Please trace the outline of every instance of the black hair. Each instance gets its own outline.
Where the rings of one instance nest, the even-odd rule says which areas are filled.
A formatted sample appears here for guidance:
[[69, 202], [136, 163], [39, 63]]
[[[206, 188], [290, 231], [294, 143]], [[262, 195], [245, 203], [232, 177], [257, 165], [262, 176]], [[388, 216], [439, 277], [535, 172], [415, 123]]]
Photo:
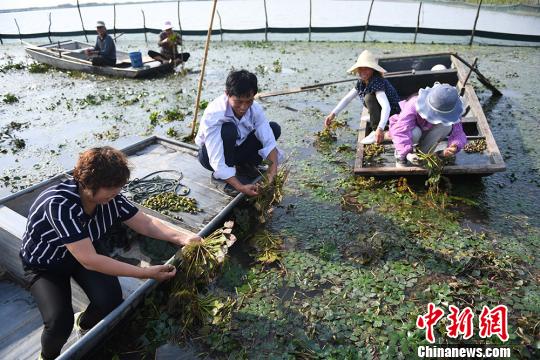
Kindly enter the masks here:
[[258, 92], [257, 79], [256, 75], [246, 70], [232, 70], [229, 74], [226, 80], [226, 92], [228, 96], [247, 97], [255, 95]]

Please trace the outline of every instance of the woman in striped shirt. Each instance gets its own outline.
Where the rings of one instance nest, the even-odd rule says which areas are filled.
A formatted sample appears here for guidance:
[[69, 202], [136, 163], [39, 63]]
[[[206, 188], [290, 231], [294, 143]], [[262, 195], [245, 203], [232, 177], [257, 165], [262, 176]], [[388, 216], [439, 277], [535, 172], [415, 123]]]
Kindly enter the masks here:
[[[159, 265], [143, 268], [115, 260], [96, 251], [103, 235], [115, 224], [123, 222], [133, 230], [148, 237], [167, 241], [180, 246], [200, 240], [198, 236], [190, 237], [175, 230], [140, 211], [120, 193], [122, 187], [127, 183], [130, 173], [125, 155], [109, 146], [85, 151], [80, 156], [71, 179], [49, 188], [40, 194], [31, 207], [20, 253], [25, 274], [30, 284], [30, 290], [42, 315], [44, 328], [41, 339], [42, 344], [41, 359], [56, 359], [70, 335], [74, 325], [81, 332], [90, 329], [122, 302], [122, 292], [117, 276], [155, 279], [161, 281], [174, 277], [176, 270], [172, 265]], [[91, 301], [85, 311], [74, 316], [72, 306], [70, 278], [76, 280]]]

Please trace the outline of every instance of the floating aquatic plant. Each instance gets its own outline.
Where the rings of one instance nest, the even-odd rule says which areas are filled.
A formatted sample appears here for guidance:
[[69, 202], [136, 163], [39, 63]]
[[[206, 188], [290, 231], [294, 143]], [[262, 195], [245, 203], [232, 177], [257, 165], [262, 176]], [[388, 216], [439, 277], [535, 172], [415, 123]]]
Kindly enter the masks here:
[[185, 115], [180, 109], [177, 108], [173, 109], [165, 110], [162, 119], [166, 123], [174, 121], [180, 121], [184, 120], [185, 116]]
[[281, 73], [282, 71], [282, 65], [279, 59], [275, 59], [277, 60], [273, 61], [273, 71], [276, 73]]
[[2, 101], [7, 104], [11, 104], [17, 102], [19, 102], [19, 98], [15, 95], [11, 93], [6, 93], [3, 98]]
[[25, 68], [25, 67], [24, 63], [20, 62], [18, 63], [14, 63], [13, 58], [9, 56], [8, 57], [8, 62], [4, 65], [0, 66], [0, 72], [4, 73], [10, 70], [21, 70]]
[[209, 103], [207, 100], [200, 100], [199, 107], [199, 109], [203, 110], [206, 109]]
[[336, 134], [328, 127], [327, 127], [320, 131], [315, 134], [316, 138], [316, 143], [321, 145], [325, 144], [329, 144], [334, 142], [338, 139], [337, 138]]
[[51, 66], [47, 64], [37, 63], [30, 63], [32, 64], [28, 65], [28, 71], [31, 73], [44, 73], [48, 72], [51, 68]]
[[282, 238], [275, 234], [271, 233], [268, 230], [264, 229], [254, 234], [250, 241], [255, 250], [254, 256], [258, 262], [265, 264], [271, 264], [277, 261], [280, 261], [282, 256], [282, 250], [283, 242]]

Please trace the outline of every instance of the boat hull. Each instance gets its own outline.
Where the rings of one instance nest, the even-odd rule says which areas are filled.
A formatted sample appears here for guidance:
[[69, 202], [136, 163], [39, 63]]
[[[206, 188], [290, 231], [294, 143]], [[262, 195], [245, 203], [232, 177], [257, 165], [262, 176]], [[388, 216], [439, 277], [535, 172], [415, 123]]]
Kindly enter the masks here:
[[[386, 70], [397, 74], [386, 77], [397, 90], [401, 98], [405, 99], [414, 94], [421, 88], [428, 86], [432, 87], [435, 82], [445, 83], [462, 88], [469, 71], [461, 61], [450, 53], [430, 54], [403, 57], [381, 58], [378, 63]], [[479, 153], [467, 153], [461, 150], [457, 155], [454, 164], [445, 166], [442, 174], [451, 175], [473, 175], [484, 176], [499, 172], [505, 171], [506, 166], [491, 131], [485, 115], [472, 85], [466, 82], [463, 97], [465, 105], [470, 108], [468, 112], [462, 119], [463, 127], [469, 141], [482, 139], [486, 141], [487, 149]], [[364, 156], [365, 145], [361, 144], [361, 140], [369, 134], [369, 114], [365, 108], [361, 116], [356, 151], [356, 158], [354, 168], [354, 173], [363, 176], [387, 176], [428, 175], [428, 170], [420, 166], [395, 167], [394, 147], [391, 141], [384, 141], [384, 153], [375, 159], [369, 159]], [[446, 139], [439, 143], [435, 151], [442, 150], [447, 147]], [[443, 70], [432, 71], [431, 67], [438, 64], [444, 65], [447, 69]]]

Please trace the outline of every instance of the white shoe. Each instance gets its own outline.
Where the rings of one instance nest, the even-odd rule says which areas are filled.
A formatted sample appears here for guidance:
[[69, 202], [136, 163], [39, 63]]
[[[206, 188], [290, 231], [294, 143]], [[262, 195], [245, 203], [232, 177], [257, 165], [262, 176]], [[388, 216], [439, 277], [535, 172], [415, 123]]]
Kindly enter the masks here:
[[74, 314], [74, 328], [76, 332], [77, 338], [79, 338], [79, 339], [86, 334], [89, 330], [90, 329], [83, 329], [81, 328], [79, 323], [81, 317], [84, 312], [78, 312]]
[[360, 141], [362, 145], [363, 144], [365, 145], [369, 144], [372, 144], [376, 142], [375, 135], [375, 131], [372, 131], [370, 134]]

